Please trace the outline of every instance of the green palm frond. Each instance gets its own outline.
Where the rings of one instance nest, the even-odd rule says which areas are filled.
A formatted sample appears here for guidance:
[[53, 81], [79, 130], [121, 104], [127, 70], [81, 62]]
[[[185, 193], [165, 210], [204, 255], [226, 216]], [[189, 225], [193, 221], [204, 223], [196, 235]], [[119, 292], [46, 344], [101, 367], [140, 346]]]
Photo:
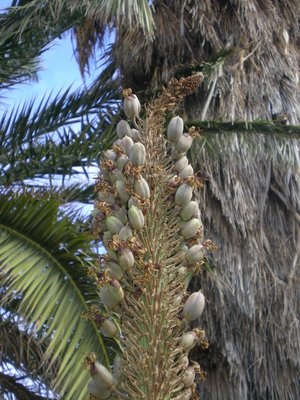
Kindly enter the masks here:
[[50, 96], [39, 103], [28, 102], [20, 109], [15, 109], [8, 113], [4, 114], [0, 120], [0, 185], [6, 185], [29, 178], [40, 177], [49, 174], [69, 175], [77, 173], [75, 167], [86, 167], [94, 163], [102, 148], [110, 144], [113, 137], [114, 123], [112, 122], [117, 112], [117, 101], [119, 97], [118, 81], [103, 82], [99, 77], [97, 84], [87, 89], [79, 89], [71, 94], [69, 89], [50, 100]]
[[43, 338], [49, 341], [45, 356], [50, 366], [58, 361], [59, 365], [54, 387], [64, 394], [64, 399], [83, 399], [87, 396], [86, 387], [88, 375], [84, 370], [82, 363], [84, 356], [92, 351], [96, 352], [98, 359], [108, 366], [115, 345], [112, 341], [102, 338], [94, 322], [81, 318], [81, 313], [87, 311], [90, 304], [99, 304], [99, 299], [94, 285], [87, 276], [87, 266], [90, 259], [90, 239], [87, 234], [78, 232], [67, 218], [58, 217], [58, 202], [54, 200], [33, 198], [27, 195], [16, 197], [11, 194], [1, 195], [0, 208], [0, 250], [1, 282], [6, 292], [6, 301], [20, 295], [21, 297], [18, 313], [24, 316], [29, 323], [34, 326], [37, 332], [42, 332]]

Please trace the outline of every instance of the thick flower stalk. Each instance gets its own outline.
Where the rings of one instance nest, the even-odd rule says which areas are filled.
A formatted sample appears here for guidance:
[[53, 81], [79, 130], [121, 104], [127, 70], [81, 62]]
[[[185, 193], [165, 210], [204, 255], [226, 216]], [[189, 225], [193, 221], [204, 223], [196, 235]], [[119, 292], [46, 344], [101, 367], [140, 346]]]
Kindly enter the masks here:
[[104, 321], [102, 329], [107, 334], [117, 332], [111, 317], [118, 318], [121, 331], [122, 354], [117, 355], [112, 371], [102, 368], [92, 359], [87, 360], [93, 378], [89, 384], [90, 392], [96, 399], [117, 398], [152, 400], [196, 399], [195, 380], [203, 374], [198, 364], [189, 361], [188, 354], [192, 347], [199, 343], [203, 346], [207, 345], [204, 332], [199, 329], [190, 330], [189, 323], [198, 319], [203, 311], [205, 300], [201, 291], [187, 295], [187, 277], [200, 270], [205, 252], [206, 243], [203, 239], [203, 230], [198, 204], [193, 200], [195, 188], [201, 187], [201, 180], [195, 175], [186, 155], [197, 133], [193, 127], [185, 134], [183, 121], [178, 115], [172, 118], [165, 133], [165, 113], [174, 109], [185, 96], [195, 91], [203, 78], [200, 73], [180, 80], [173, 79], [164, 90], [161, 96], [146, 108], [146, 117], [144, 121], [138, 117], [141, 107], [137, 98], [129, 89], [124, 91], [124, 109], [129, 121], [120, 121], [117, 126], [117, 139], [112, 148], [106, 152], [100, 166], [100, 174], [96, 184], [95, 219], [95, 232], [101, 239], [107, 251], [95, 273], [99, 287], [100, 298], [107, 311], [108, 320]]

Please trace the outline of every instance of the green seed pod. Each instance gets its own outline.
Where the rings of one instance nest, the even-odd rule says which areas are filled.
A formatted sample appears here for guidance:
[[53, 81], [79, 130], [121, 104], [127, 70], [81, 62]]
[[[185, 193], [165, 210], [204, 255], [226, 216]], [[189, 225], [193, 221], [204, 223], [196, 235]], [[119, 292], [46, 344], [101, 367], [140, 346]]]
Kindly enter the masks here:
[[142, 198], [150, 199], [150, 190], [149, 186], [147, 182], [144, 178], [141, 177], [140, 179], [135, 181], [134, 186], [134, 192]]
[[193, 348], [197, 341], [197, 337], [195, 333], [192, 331], [190, 332], [184, 333], [181, 338], [180, 343], [184, 350], [189, 350], [192, 348]]
[[180, 173], [185, 167], [189, 165], [189, 162], [187, 157], [186, 156], [182, 156], [174, 163], [173, 168], [176, 171]]
[[113, 234], [118, 234], [123, 227], [124, 226], [120, 220], [116, 217], [111, 215], [107, 217], [106, 218], [106, 225], [108, 230]]
[[139, 133], [140, 134], [138, 130], [133, 128], [132, 130], [131, 128], [131, 134], [127, 135], [129, 136], [134, 140], [132, 141], [137, 141], [139, 137]]
[[120, 207], [116, 212], [115, 210], [115, 215], [124, 225], [126, 224], [128, 219], [127, 214], [127, 212], [125, 208], [124, 207]]
[[190, 164], [188, 165], [184, 168], [183, 169], [179, 174], [179, 177], [183, 179], [193, 175], [194, 173], [193, 167]]
[[112, 150], [108, 150], [104, 152], [104, 156], [109, 160], [115, 161], [117, 157], [117, 154]]
[[185, 153], [188, 151], [191, 146], [193, 142], [193, 138], [188, 134], [184, 133], [186, 134], [181, 135], [177, 141], [175, 145], [175, 147], [178, 153]]
[[94, 396], [97, 400], [104, 400], [108, 399], [111, 395], [112, 393], [112, 389], [110, 390], [104, 390], [96, 384], [98, 383], [93, 379], [91, 379], [88, 383], [88, 390], [90, 394]]
[[188, 388], [192, 386], [194, 382], [195, 378], [195, 372], [194, 368], [190, 366], [184, 371], [182, 380], [185, 386], [186, 387]]
[[201, 222], [198, 218], [194, 218], [190, 220], [185, 222], [184, 223], [180, 231], [181, 235], [187, 240], [192, 238], [196, 235], [198, 231], [202, 226]]
[[205, 303], [205, 299], [201, 291], [198, 291], [189, 296], [183, 308], [183, 314], [185, 319], [189, 321], [193, 321], [199, 318], [201, 315], [204, 309]]
[[109, 204], [114, 204], [115, 202], [115, 197], [111, 194], [107, 194], [102, 192], [98, 192], [98, 200], [101, 202], [105, 202]]
[[144, 165], [146, 157], [146, 153], [144, 145], [141, 143], [136, 143], [131, 147], [129, 155], [129, 159], [132, 163], [134, 165], [140, 166]]
[[127, 156], [129, 156], [130, 152], [130, 148], [131, 149], [133, 145], [133, 141], [131, 137], [127, 136], [124, 136], [124, 137], [121, 142], [121, 145], [124, 149]]
[[130, 197], [130, 195], [125, 189], [125, 185], [124, 181], [118, 180], [115, 183], [116, 190], [120, 199], [123, 203], [127, 204], [128, 201]]
[[121, 380], [122, 376], [122, 358], [120, 354], [117, 354], [115, 357], [113, 367], [113, 372], [114, 382], [115, 386], [117, 386]]
[[191, 186], [187, 184], [184, 184], [180, 185], [176, 192], [175, 197], [175, 203], [183, 207], [187, 205], [191, 200], [193, 194], [193, 190]]
[[118, 169], [116, 168], [109, 172], [109, 179], [112, 184], [115, 184], [117, 180], [121, 181], [124, 181], [125, 178], [121, 171]]
[[98, 362], [95, 362], [91, 370], [91, 374], [93, 379], [98, 387], [103, 389], [104, 390], [111, 390], [113, 387], [113, 378], [112, 374], [108, 369]]
[[180, 216], [183, 221], [187, 221], [194, 217], [199, 218], [200, 214], [199, 207], [198, 203], [194, 201], [190, 201], [182, 210], [181, 209]]
[[111, 261], [106, 265], [106, 268], [109, 272], [109, 276], [113, 279], [119, 280], [119, 281], [123, 278], [124, 274], [124, 272], [120, 265], [118, 263]]
[[127, 121], [123, 120], [122, 120], [118, 122], [116, 129], [117, 131], [117, 135], [119, 139], [121, 139], [125, 136], [127, 135], [129, 136], [131, 132], [131, 129]]
[[122, 301], [124, 297], [124, 293], [122, 288], [117, 280], [113, 280], [109, 282], [111, 283], [106, 284], [100, 288], [100, 297], [104, 305], [109, 309], [113, 309]]
[[185, 256], [189, 264], [194, 264], [202, 260], [205, 254], [205, 248], [203, 245], [199, 244], [193, 246], [187, 251]]
[[102, 241], [106, 249], [107, 248], [108, 248], [109, 241], [112, 239], [112, 235], [110, 231], [105, 231], [103, 235], [103, 237]]
[[119, 256], [119, 263], [121, 267], [124, 271], [128, 271], [128, 270], [132, 269], [133, 266], [135, 261], [133, 253], [128, 249], [124, 249]]
[[118, 260], [118, 256], [116, 252], [117, 251], [111, 250], [113, 249], [108, 249], [107, 251], [107, 255], [109, 258], [109, 259], [117, 262]]
[[132, 231], [129, 226], [125, 226], [120, 230], [119, 235], [119, 239], [122, 241], [127, 241], [131, 236], [132, 238]]
[[131, 196], [129, 200], [128, 201], [128, 208], [130, 208], [132, 206], [136, 206], [136, 207], [138, 206], [138, 202], [136, 200], [134, 196]]
[[123, 106], [125, 114], [126, 114], [127, 118], [132, 119], [137, 117], [141, 109], [141, 106], [139, 101], [136, 95], [135, 94], [131, 94], [133, 95], [126, 96], [124, 100]]
[[117, 168], [121, 171], [122, 171], [124, 167], [127, 163], [129, 159], [127, 155], [123, 154], [117, 158], [116, 163]]
[[138, 231], [142, 229], [143, 229], [145, 221], [144, 218], [144, 216], [141, 210], [138, 208], [134, 206], [131, 206], [128, 212], [128, 216], [130, 224], [132, 227], [134, 229]]
[[176, 116], [171, 119], [168, 125], [167, 132], [167, 136], [168, 140], [175, 142], [176, 142], [183, 133], [184, 124], [182, 118], [181, 118], [178, 116]]
[[101, 325], [101, 333], [106, 337], [111, 337], [109, 338], [116, 336], [118, 332], [118, 329], [116, 325], [112, 320], [108, 319], [106, 319]]

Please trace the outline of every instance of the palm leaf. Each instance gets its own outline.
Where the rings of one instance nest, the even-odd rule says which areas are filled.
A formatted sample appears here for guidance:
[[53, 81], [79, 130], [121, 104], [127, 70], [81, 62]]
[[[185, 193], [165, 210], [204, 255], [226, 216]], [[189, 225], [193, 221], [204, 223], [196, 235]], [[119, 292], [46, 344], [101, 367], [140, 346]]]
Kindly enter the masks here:
[[54, 362], [59, 362], [59, 367], [53, 387], [65, 395], [64, 399], [83, 399], [87, 396], [86, 387], [88, 376], [82, 365], [83, 357], [92, 351], [96, 352], [100, 361], [107, 365], [112, 355], [113, 342], [102, 338], [95, 323], [81, 318], [81, 313], [87, 311], [89, 304], [99, 304], [99, 299], [95, 287], [86, 275], [89, 258], [81, 254], [90, 254], [89, 246], [90, 240], [87, 234], [78, 232], [69, 222], [67, 218], [57, 218], [58, 208], [58, 202], [50, 199], [39, 199], [28, 196], [15, 197], [11, 194], [1, 195], [0, 212], [0, 258], [2, 286], [6, 287], [6, 301], [20, 295], [21, 297], [18, 313], [34, 326], [37, 332], [42, 332], [44, 340], [49, 340], [45, 355], [50, 367]]

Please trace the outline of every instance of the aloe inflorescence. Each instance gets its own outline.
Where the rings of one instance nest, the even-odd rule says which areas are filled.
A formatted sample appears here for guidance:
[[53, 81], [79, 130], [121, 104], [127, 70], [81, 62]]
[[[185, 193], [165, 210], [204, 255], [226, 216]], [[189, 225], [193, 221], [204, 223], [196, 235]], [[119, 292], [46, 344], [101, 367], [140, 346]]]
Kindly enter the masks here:
[[106, 309], [109, 322], [102, 321], [102, 331], [108, 335], [118, 331], [108, 315], [119, 318], [119, 337], [122, 347], [122, 353], [118, 354], [111, 372], [91, 357], [86, 360], [92, 376], [89, 389], [93, 399], [120, 398], [154, 400], [196, 399], [196, 378], [204, 376], [199, 364], [188, 360], [188, 352], [197, 344], [207, 346], [204, 330], [198, 329], [190, 330], [189, 323], [199, 318], [204, 308], [205, 300], [201, 291], [187, 295], [187, 276], [198, 271], [203, 263], [206, 244], [203, 238], [203, 230], [198, 204], [193, 199], [195, 189], [201, 187], [202, 182], [194, 173], [186, 155], [195, 137], [199, 134], [195, 128], [190, 128], [188, 133], [184, 133], [184, 121], [178, 116], [172, 117], [166, 131], [164, 125], [167, 112], [174, 110], [184, 97], [194, 92], [203, 80], [202, 73], [178, 80], [173, 79], [154, 102], [147, 106], [145, 120], [139, 118], [141, 107], [138, 99], [130, 89], [124, 90], [124, 111], [129, 121], [121, 120], [117, 126], [117, 139], [110, 150], [106, 151], [100, 165], [100, 172], [96, 184], [94, 227], [95, 234], [101, 239], [107, 251], [95, 273], [101, 301]]

